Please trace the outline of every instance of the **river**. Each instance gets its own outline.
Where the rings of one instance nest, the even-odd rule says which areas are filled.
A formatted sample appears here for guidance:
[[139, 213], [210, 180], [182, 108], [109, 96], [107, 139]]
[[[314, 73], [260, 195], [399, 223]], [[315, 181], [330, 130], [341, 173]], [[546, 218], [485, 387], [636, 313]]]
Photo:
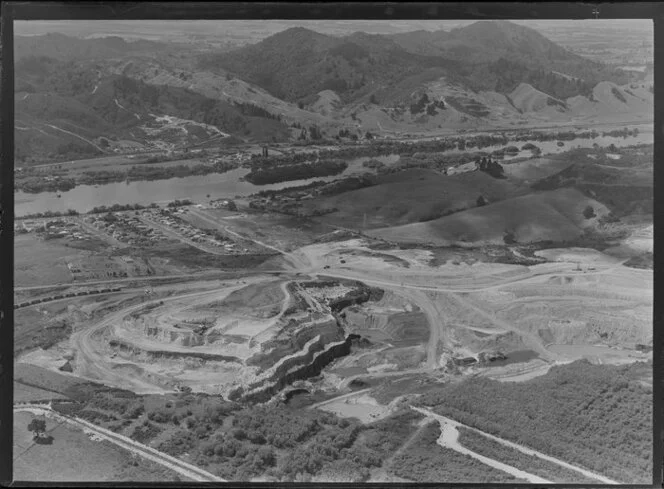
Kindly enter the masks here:
[[[256, 185], [240, 179], [250, 171], [244, 167], [220, 174], [213, 174], [148, 181], [117, 182], [98, 186], [80, 185], [68, 191], [62, 192], [58, 198], [56, 192], [44, 192], [33, 194], [20, 191], [15, 193], [15, 216], [21, 216], [45, 211], [64, 212], [70, 208], [82, 213], [86, 212], [97, 206], [110, 206], [117, 203], [124, 204], [136, 204], [165, 203], [178, 199], [189, 199], [195, 202], [206, 202], [211, 198], [233, 198], [239, 195], [248, 195], [263, 190], [277, 190], [281, 188], [307, 184], [316, 181], [331, 181], [340, 177], [364, 173], [370, 170], [362, 166], [363, 162], [373, 158], [364, 157], [351, 160], [346, 170], [338, 175], [264, 185]], [[373, 157], [387, 164], [395, 163], [399, 159], [398, 155]]]
[[[24, 215], [48, 211], [63, 212], [72, 209], [82, 213], [88, 211], [97, 206], [110, 206], [114, 204], [137, 204], [164, 203], [179, 199], [189, 199], [198, 203], [207, 202], [209, 193], [210, 198], [233, 198], [239, 195], [245, 196], [263, 190], [276, 190], [287, 187], [307, 184], [317, 180], [331, 181], [340, 177], [372, 171], [361, 164], [370, 159], [376, 159], [388, 165], [393, 164], [399, 160], [399, 155], [392, 154], [388, 156], [355, 158], [349, 161], [349, 167], [340, 175], [285, 182], [259, 186], [239, 180], [250, 171], [244, 167], [224, 173], [149, 181], [119, 182], [96, 186], [80, 185], [57, 196], [57, 192], [42, 192], [34, 195], [20, 191], [15, 193], [15, 215], [19, 217]], [[643, 130], [637, 136], [619, 137], [600, 136], [594, 139], [577, 139], [564, 142], [564, 146], [559, 147], [556, 141], [523, 141], [507, 143], [520, 148], [530, 142], [541, 148], [543, 154], [555, 154], [577, 147], [590, 148], [596, 143], [603, 147], [613, 144], [618, 147], [639, 144], [648, 144], [653, 142], [653, 131]], [[520, 151], [517, 155], [506, 155], [505, 160], [531, 155], [531, 151]], [[490, 152], [503, 148], [503, 144], [482, 148], [481, 151]], [[476, 151], [475, 147], [462, 151], [455, 149], [447, 153], [454, 153]]]

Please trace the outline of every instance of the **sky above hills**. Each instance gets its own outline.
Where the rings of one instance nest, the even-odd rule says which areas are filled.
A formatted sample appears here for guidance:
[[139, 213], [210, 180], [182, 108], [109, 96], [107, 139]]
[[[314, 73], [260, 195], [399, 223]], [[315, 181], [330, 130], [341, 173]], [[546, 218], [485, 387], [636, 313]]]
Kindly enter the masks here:
[[[471, 24], [476, 21], [448, 20], [312, 20], [232, 20], [228, 21], [210, 20], [197, 20], [143, 21], [16, 21], [14, 32], [18, 35], [40, 35], [53, 32], [79, 37], [93, 37], [114, 35], [129, 39], [136, 38], [177, 41], [203, 39], [211, 37], [224, 37], [240, 41], [253, 42], [291, 27], [305, 27], [322, 33], [333, 35], [344, 35], [359, 31], [380, 34], [388, 34], [418, 30], [447, 30]], [[617, 34], [621, 31], [640, 31], [645, 35], [652, 34], [652, 21], [635, 19], [623, 20], [603, 20], [531, 20], [514, 22], [536, 29], [555, 42], [575, 32], [605, 32], [609, 30]]]

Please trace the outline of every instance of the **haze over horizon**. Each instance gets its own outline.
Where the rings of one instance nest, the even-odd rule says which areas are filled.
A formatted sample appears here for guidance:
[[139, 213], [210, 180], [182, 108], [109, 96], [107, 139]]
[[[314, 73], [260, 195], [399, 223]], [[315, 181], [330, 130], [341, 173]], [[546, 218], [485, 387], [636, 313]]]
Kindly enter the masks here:
[[[40, 35], [55, 32], [77, 37], [95, 37], [115, 35], [126, 38], [160, 39], [165, 36], [170, 38], [194, 36], [206, 37], [219, 34], [220, 25], [228, 29], [222, 34], [234, 36], [240, 34], [256, 35], [260, 32], [265, 37], [292, 27], [304, 27], [321, 33], [335, 35], [345, 35], [360, 31], [377, 34], [389, 34], [423, 30], [432, 31], [453, 29], [473, 24], [477, 20], [284, 20], [275, 19], [267, 21], [263, 20], [149, 20], [107, 21], [15, 21], [15, 35], [27, 36]], [[556, 41], [556, 33], [567, 32], [573, 27], [585, 31], [612, 29], [638, 29], [645, 33], [653, 30], [653, 22], [648, 19], [590, 19], [586, 20], [510, 20], [512, 22], [534, 28]]]

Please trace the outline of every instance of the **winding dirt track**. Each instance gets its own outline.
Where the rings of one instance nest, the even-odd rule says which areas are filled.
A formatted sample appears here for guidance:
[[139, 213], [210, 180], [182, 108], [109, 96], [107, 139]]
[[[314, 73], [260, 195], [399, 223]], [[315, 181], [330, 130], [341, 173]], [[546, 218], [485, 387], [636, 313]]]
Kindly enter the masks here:
[[524, 479], [531, 483], [540, 484], [552, 483], [553, 482], [529, 473], [472, 451], [464, 447], [458, 443], [459, 434], [458, 429], [454, 425], [440, 421], [441, 434], [437, 442], [440, 446], [454, 450], [462, 454], [467, 455], [478, 460], [484, 464], [507, 473], [519, 479]]
[[76, 367], [77, 375], [95, 381], [100, 381], [123, 388], [130, 384], [133, 390], [138, 393], [171, 392], [135, 377], [130, 377], [125, 373], [115, 371], [107, 360], [105, 355], [97, 351], [93, 335], [110, 326], [115, 322], [121, 322], [123, 317], [132, 312], [137, 311], [149, 305], [158, 303], [161, 301], [165, 302], [180, 300], [184, 298], [191, 298], [214, 294], [219, 294], [218, 290], [188, 293], [142, 303], [123, 309], [107, 316], [97, 323], [86, 329], [75, 333], [71, 337], [71, 345], [77, 350], [76, 361]]
[[[437, 414], [428, 409], [411, 406], [412, 409], [428, 417], [434, 418], [440, 422], [443, 434], [439, 440], [440, 446], [445, 446], [464, 453], [461, 449], [471, 453], [466, 453], [476, 458], [481, 457], [488, 460], [492, 460], [470, 451], [458, 444], [458, 427], [463, 427], [474, 431], [492, 440], [519, 451], [527, 455], [534, 456], [548, 461], [570, 470], [575, 471], [589, 478], [596, 479], [602, 483], [614, 485], [619, 483], [619, 482], [566, 462], [538, 451], [510, 441], [503, 439], [480, 430], [463, 424], [450, 418]], [[487, 461], [482, 460], [483, 462], [496, 467], [501, 470], [505, 470]], [[548, 483], [549, 481], [542, 479], [538, 483]], [[492, 461], [506, 467], [511, 467], [496, 461]]]

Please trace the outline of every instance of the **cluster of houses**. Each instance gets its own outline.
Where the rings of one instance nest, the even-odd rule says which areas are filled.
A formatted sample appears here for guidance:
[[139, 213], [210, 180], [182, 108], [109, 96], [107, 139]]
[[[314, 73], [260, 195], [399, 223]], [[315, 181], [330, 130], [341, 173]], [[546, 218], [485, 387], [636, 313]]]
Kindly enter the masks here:
[[128, 215], [121, 213], [112, 213], [114, 220], [108, 220], [101, 216], [92, 216], [85, 218], [91, 225], [118, 240], [126, 243], [130, 245], [137, 245], [144, 246], [150, 244], [155, 244], [161, 241], [168, 241], [167, 237], [158, 231], [142, 222], [138, 217]]
[[185, 213], [186, 209], [178, 209], [169, 213], [164, 213], [158, 210], [148, 210], [144, 211], [146, 216], [150, 219], [163, 225], [194, 242], [204, 244], [211, 245], [217, 247], [223, 247], [226, 251], [231, 252], [236, 251], [236, 244], [229, 240], [222, 240], [208, 234], [204, 231], [193, 226], [175, 216]]
[[80, 228], [78, 224], [72, 220], [62, 219], [47, 219], [38, 221], [24, 220], [15, 222], [14, 228], [15, 234], [21, 234], [25, 233], [36, 232], [39, 237], [43, 239], [49, 239], [64, 238], [72, 240], [86, 240], [91, 238], [90, 234]]

